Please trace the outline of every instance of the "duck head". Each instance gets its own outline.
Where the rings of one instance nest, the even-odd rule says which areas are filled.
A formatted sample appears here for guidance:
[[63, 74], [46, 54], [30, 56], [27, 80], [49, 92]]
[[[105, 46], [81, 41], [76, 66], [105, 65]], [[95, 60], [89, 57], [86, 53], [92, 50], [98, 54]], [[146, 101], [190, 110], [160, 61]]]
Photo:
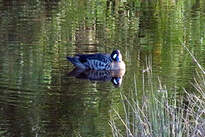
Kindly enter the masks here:
[[119, 50], [114, 50], [111, 54], [111, 56], [112, 60], [118, 62], [122, 61], [122, 56]]
[[111, 75], [112, 77], [111, 81], [114, 86], [116, 87], [120, 87], [122, 83], [123, 77], [125, 73], [125, 69], [118, 69], [120, 70], [115, 70], [111, 71]]
[[122, 82], [122, 77], [112, 77], [111, 81], [115, 87], [120, 87]]

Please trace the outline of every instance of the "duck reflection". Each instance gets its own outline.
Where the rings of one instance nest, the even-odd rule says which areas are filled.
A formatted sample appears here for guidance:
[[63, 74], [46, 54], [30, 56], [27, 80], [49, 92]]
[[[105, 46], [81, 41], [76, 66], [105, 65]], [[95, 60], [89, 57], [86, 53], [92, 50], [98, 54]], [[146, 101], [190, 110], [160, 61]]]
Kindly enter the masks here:
[[84, 79], [92, 81], [98, 81], [102, 82], [111, 81], [112, 83], [115, 87], [119, 87], [121, 86], [123, 77], [125, 73], [125, 70], [109, 70], [111, 71], [103, 70], [88, 70], [82, 69], [75, 67], [77, 68], [75, 68], [70, 72], [69, 72], [68, 76], [73, 77], [79, 78], [80, 79]]

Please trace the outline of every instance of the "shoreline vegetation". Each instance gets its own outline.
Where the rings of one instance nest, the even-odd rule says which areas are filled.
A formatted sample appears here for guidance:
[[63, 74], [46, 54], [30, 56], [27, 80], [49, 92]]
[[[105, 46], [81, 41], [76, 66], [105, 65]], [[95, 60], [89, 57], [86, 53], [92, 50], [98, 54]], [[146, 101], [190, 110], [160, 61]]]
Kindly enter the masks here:
[[[134, 80], [135, 87], [133, 91], [127, 96], [121, 93], [121, 99], [123, 108], [123, 112], [119, 112], [118, 108], [113, 108], [109, 124], [111, 126], [112, 130], [113, 137], [177, 137], [205, 137], [205, 76], [204, 69], [197, 60], [194, 56], [185, 45], [182, 46], [185, 48], [199, 68], [199, 71], [196, 70], [196, 77], [192, 79], [194, 82], [190, 83], [193, 87], [193, 89], [187, 89], [180, 87], [184, 92], [184, 95], [178, 97], [175, 86], [173, 89], [166, 89], [166, 87], [161, 84], [160, 78], [158, 78], [158, 82], [153, 81], [152, 68], [152, 63], [150, 58], [147, 59], [147, 68], [142, 71], [143, 75], [142, 80], [147, 79], [143, 84], [141, 88], [136, 86], [136, 79], [134, 75], [135, 82]], [[138, 93], [140, 89], [144, 92], [143, 96], [139, 100]], [[156, 87], [156, 82], [158, 84]]]

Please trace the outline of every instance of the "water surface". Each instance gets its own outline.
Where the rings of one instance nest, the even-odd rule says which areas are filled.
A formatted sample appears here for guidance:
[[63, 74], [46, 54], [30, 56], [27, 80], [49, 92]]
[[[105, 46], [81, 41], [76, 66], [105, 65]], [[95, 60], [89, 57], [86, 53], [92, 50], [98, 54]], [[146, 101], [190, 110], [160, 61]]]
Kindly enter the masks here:
[[[198, 68], [182, 45], [183, 42], [196, 57], [203, 67], [205, 66], [205, 2], [199, 0], [187, 1], [179, 1], [169, 0], [165, 2], [131, 1], [120, 2], [120, 1], [113, 2], [108, 0], [96, 0], [92, 1], [86, 0], [58, 0], [44, 1], [32, 0], [28, 2], [15, 0], [14, 1], [0, 0], [0, 92], [0, 132], [1, 136], [23, 136], [27, 137], [38, 136], [76, 136], [93, 137], [112, 136], [111, 128], [108, 123], [110, 119], [110, 114], [113, 108], [122, 108], [121, 103], [120, 93], [127, 95], [137, 86], [139, 96], [143, 95], [142, 85], [146, 79], [146, 71], [148, 62], [152, 65], [153, 80], [158, 87], [158, 79], [160, 79], [162, 85], [169, 89], [175, 89], [176, 94], [183, 95], [182, 86], [186, 89], [192, 89], [191, 83], [196, 75]], [[119, 49], [122, 53], [123, 59], [126, 63], [126, 71], [121, 85], [118, 89], [109, 81], [98, 81], [75, 78], [68, 75], [70, 71], [74, 68], [71, 63], [67, 62], [66, 57], [81, 53], [89, 54], [98, 52], [111, 53], [113, 49]]]

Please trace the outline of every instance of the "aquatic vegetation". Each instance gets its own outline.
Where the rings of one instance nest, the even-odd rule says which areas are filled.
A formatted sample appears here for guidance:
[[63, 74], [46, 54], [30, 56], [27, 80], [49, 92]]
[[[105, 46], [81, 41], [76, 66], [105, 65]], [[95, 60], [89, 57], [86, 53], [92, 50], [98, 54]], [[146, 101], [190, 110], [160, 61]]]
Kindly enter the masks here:
[[[1, 20], [0, 61], [0, 136], [41, 136], [45, 137], [58, 136], [110, 137], [112, 133], [111, 129], [108, 123], [110, 119], [110, 112], [113, 107], [116, 112], [111, 113], [112, 117], [111, 124], [116, 126], [113, 131], [119, 131], [122, 136], [126, 134], [132, 136], [182, 136], [203, 135], [203, 123], [204, 113], [203, 109], [204, 77], [199, 66], [199, 61], [204, 68], [205, 52], [205, 1], [199, 0], [96, 0], [32, 0], [28, 1], [22, 0], [0, 0], [0, 16]], [[67, 73], [73, 68], [72, 64], [67, 62], [65, 57], [77, 54], [110, 53], [112, 49], [119, 49], [126, 64], [126, 71], [100, 71], [88, 70], [69, 73], [71, 77]], [[152, 67], [143, 68], [146, 62], [145, 58], [152, 55]], [[185, 42], [190, 54], [180, 43]], [[191, 52], [197, 61], [189, 57]], [[120, 136], [117, 132], [113, 132], [114, 136]], [[119, 101], [123, 98], [123, 104]]]
[[[122, 103], [124, 112], [123, 114], [116, 110], [118, 109], [113, 107], [113, 113], [111, 113], [111, 117], [110, 124], [112, 131], [114, 137], [120, 137], [124, 136], [131, 137], [173, 137], [192, 136], [201, 137], [205, 136], [205, 77], [203, 71], [198, 71], [193, 83], [189, 83], [193, 86], [193, 90], [182, 88], [178, 89], [176, 86], [174, 89], [166, 89], [166, 86], [162, 86], [160, 79], [158, 81], [158, 86], [155, 85], [152, 76], [152, 68], [148, 68], [152, 65], [150, 65], [146, 70], [141, 73], [146, 73], [147, 83], [146, 82], [142, 85], [142, 89], [145, 94], [139, 100], [138, 94], [140, 87], [136, 87], [128, 96], [121, 94]], [[177, 95], [177, 90], [184, 90], [184, 95]]]

